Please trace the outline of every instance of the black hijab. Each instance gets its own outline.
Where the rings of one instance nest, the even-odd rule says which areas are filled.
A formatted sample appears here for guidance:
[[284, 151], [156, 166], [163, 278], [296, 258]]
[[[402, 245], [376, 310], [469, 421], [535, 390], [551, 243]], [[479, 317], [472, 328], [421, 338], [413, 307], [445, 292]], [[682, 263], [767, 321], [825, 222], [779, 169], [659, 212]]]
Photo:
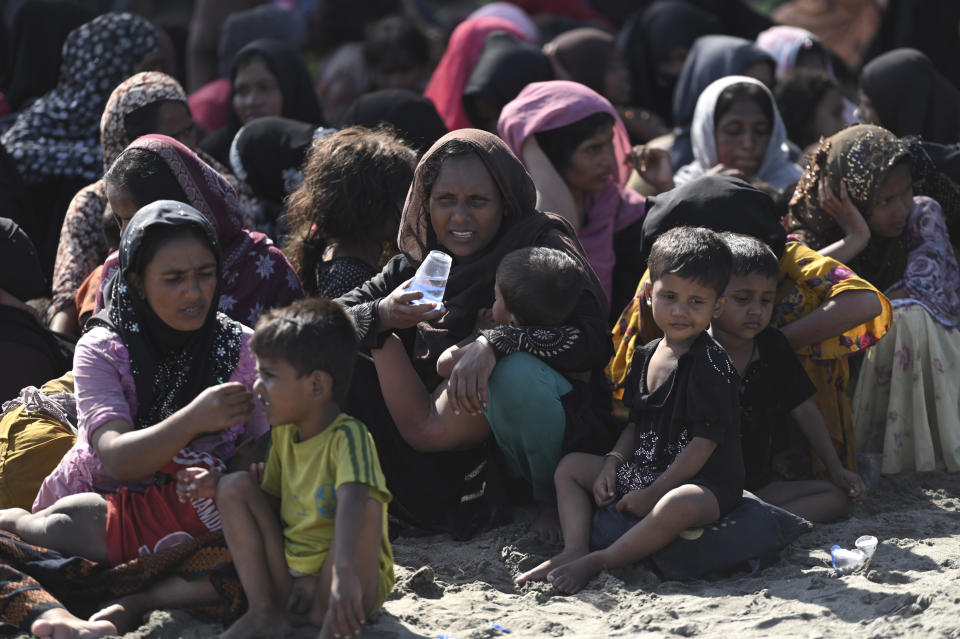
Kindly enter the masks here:
[[754, 237], [769, 245], [779, 259], [785, 253], [786, 233], [781, 224], [773, 201], [768, 195], [741, 179], [723, 176], [703, 176], [648, 200], [648, 211], [644, 219], [639, 246], [642, 262], [646, 264], [653, 244], [662, 234], [673, 228], [683, 226], [697, 226], [706, 227], [718, 232], [729, 231]]
[[305, 160], [307, 152], [318, 130], [316, 125], [275, 116], [268, 116], [257, 119], [242, 127], [233, 140], [230, 155], [230, 164], [236, 177], [251, 187], [255, 196], [277, 204], [296, 189], [302, 181], [301, 168]]
[[[270, 72], [277, 80], [282, 96], [282, 117], [319, 126], [323, 124], [323, 114], [317, 98], [309, 72], [299, 53], [282, 41], [270, 39], [258, 39], [244, 46], [234, 57], [231, 73], [231, 84], [235, 81], [238, 70], [238, 60], [249, 60], [249, 56], [256, 55], [263, 59]], [[229, 165], [229, 150], [234, 137], [243, 124], [233, 107], [233, 89], [231, 89], [227, 125], [204, 140], [200, 147], [224, 164]]]
[[[191, 401], [205, 388], [228, 381], [239, 360], [242, 331], [241, 325], [218, 312], [222, 273], [221, 248], [215, 229], [203, 214], [187, 204], [169, 200], [159, 200], [142, 208], [134, 215], [122, 236], [119, 251], [119, 268], [105, 289], [105, 308], [87, 322], [86, 329], [102, 325], [117, 333], [128, 349], [137, 398], [136, 428], [143, 428], [160, 422]], [[146, 238], [159, 229], [195, 226], [201, 230], [217, 260], [217, 285], [203, 326], [195, 331], [179, 331], [166, 324], [150, 307], [146, 300], [129, 284]]]
[[32, 241], [18, 224], [9, 218], [0, 217], [0, 288], [22, 301], [42, 297], [49, 293], [36, 249]]
[[344, 126], [356, 125], [373, 128], [383, 124], [390, 124], [402, 139], [421, 155], [448, 131], [435, 106], [431, 100], [411, 91], [400, 89], [384, 89], [362, 95], [353, 103], [344, 116]]
[[898, 136], [919, 135], [922, 139], [941, 144], [954, 144], [960, 141], [960, 91], [938, 72], [929, 58], [917, 49], [902, 48], [891, 51], [874, 59], [863, 68], [861, 75], [861, 87], [870, 99], [880, 118], [882, 126]]
[[[483, 125], [474, 106], [473, 98], [482, 98], [492, 105], [498, 112], [508, 103], [518, 96], [524, 87], [533, 82], [554, 80], [553, 69], [548, 57], [532, 44], [519, 40], [504, 32], [493, 32], [486, 38], [483, 49], [463, 90], [463, 104], [468, 117], [475, 126], [479, 127]], [[496, 119], [492, 124], [496, 127]]]
[[690, 49], [695, 41], [703, 35], [721, 32], [721, 26], [716, 17], [684, 0], [657, 0], [645, 10], [636, 12], [626, 23], [617, 37], [617, 44], [630, 72], [633, 104], [646, 108], [661, 116], [667, 124], [673, 125], [673, 97], [678, 78], [660, 74], [657, 70], [658, 65], [666, 60], [673, 48]]
[[62, 48], [68, 34], [77, 27], [94, 19], [97, 15], [94, 11], [77, 3], [60, 0], [33, 0], [20, 6], [13, 19], [10, 46], [10, 59], [5, 67], [6, 71], [0, 84], [3, 88], [6, 101], [13, 111], [18, 111], [27, 100], [42, 96], [57, 85], [62, 57]]

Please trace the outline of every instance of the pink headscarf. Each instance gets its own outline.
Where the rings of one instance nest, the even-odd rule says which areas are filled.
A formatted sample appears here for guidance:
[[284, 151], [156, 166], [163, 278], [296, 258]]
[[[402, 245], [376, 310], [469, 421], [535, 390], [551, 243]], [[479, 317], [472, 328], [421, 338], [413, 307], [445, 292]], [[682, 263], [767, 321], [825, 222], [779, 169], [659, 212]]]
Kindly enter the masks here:
[[462, 103], [463, 92], [470, 75], [481, 53], [487, 36], [494, 32], [505, 32], [521, 40], [527, 40], [524, 32], [510, 21], [497, 17], [482, 17], [465, 20], [454, 29], [444, 54], [433, 73], [424, 92], [425, 96], [433, 101], [440, 116], [450, 131], [473, 126], [467, 116]]
[[[222, 246], [223, 276], [220, 310], [230, 317], [252, 327], [260, 315], [271, 308], [284, 306], [303, 297], [302, 286], [296, 273], [283, 253], [264, 234], [244, 229], [242, 216], [236, 192], [226, 179], [178, 141], [164, 135], [152, 134], [138, 138], [125, 149], [124, 153], [134, 148], [145, 149], [157, 154], [169, 168], [186, 195], [186, 202], [195, 208], [212, 222]], [[105, 262], [100, 292], [97, 297], [96, 312], [103, 308], [102, 293], [104, 284], [118, 265], [117, 253], [113, 253]]]
[[616, 179], [604, 190], [587, 196], [586, 224], [579, 230], [578, 237], [606, 293], [610, 297], [616, 260], [613, 246], [614, 234], [641, 219], [645, 211], [645, 197], [625, 186], [631, 171], [626, 159], [631, 150], [628, 134], [616, 111], [608, 100], [584, 85], [568, 81], [548, 81], [528, 84], [517, 97], [503, 108], [498, 125], [498, 132], [517, 157], [522, 159], [522, 147], [525, 140], [533, 134], [566, 126], [599, 112], [609, 113], [614, 119], [614, 148], [617, 166]]

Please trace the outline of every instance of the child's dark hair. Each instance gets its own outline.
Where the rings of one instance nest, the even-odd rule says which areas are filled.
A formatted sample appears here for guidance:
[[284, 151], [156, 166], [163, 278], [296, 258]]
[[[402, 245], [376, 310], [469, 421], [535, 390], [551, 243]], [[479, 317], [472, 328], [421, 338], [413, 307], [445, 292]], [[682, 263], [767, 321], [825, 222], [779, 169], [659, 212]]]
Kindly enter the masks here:
[[562, 324], [569, 316], [578, 302], [586, 281], [583, 271], [574, 259], [560, 250], [543, 247], [529, 247], [512, 251], [501, 260], [496, 272], [497, 284], [505, 306], [523, 325], [538, 326], [550, 326]]
[[809, 69], [796, 69], [778, 82], [775, 91], [775, 96], [779, 111], [787, 131], [788, 138], [803, 149], [818, 141], [813, 126], [813, 117], [818, 106], [831, 90], [840, 91], [839, 83], [825, 71]]
[[169, 167], [157, 153], [144, 148], [133, 148], [125, 151], [116, 159], [103, 178], [105, 182], [126, 191], [137, 206], [141, 208], [157, 200], [173, 200], [189, 204], [185, 191]]
[[403, 202], [412, 181], [417, 159], [416, 153], [388, 129], [369, 129], [362, 127], [348, 127], [336, 133], [313, 141], [303, 168], [303, 183], [288, 197], [286, 219], [291, 229], [291, 235], [285, 251], [304, 283], [308, 294], [316, 294], [317, 270], [321, 264], [326, 246], [334, 242], [356, 242], [371, 238], [387, 239], [380, 236], [394, 223], [399, 224]]
[[749, 82], [739, 82], [726, 87], [718, 96], [714, 111], [714, 126], [718, 125], [723, 116], [732, 108], [733, 104], [741, 100], [753, 101], [758, 106], [772, 127], [773, 123], [773, 101], [763, 86]]
[[614, 125], [614, 118], [607, 112], [598, 112], [565, 126], [535, 133], [536, 141], [559, 174], [563, 174], [569, 166], [573, 154], [581, 143], [597, 134], [604, 129]]
[[771, 248], [758, 239], [751, 236], [730, 232], [723, 232], [721, 237], [730, 250], [732, 257], [732, 276], [743, 276], [755, 274], [778, 280], [780, 275], [779, 263]]
[[339, 404], [345, 402], [350, 385], [358, 350], [358, 343], [355, 326], [340, 304], [324, 298], [306, 298], [295, 302], [287, 307], [270, 310], [259, 319], [249, 345], [254, 354], [259, 357], [272, 357], [288, 362], [301, 377], [319, 370], [329, 373], [333, 379], [334, 400]]
[[722, 296], [728, 283], [732, 270], [732, 253], [721, 236], [715, 231], [702, 227], [676, 227], [664, 233], [654, 242], [648, 261], [648, 266], [651, 282], [656, 282], [665, 275], [670, 274], [695, 281], [716, 291], [718, 296]]

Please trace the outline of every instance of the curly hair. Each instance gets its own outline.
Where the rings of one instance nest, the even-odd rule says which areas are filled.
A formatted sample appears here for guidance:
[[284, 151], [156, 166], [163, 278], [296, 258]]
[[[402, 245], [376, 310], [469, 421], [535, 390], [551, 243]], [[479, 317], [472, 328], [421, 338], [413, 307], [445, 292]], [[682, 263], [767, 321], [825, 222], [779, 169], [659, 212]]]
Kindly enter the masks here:
[[391, 222], [399, 222], [403, 202], [412, 180], [417, 160], [416, 153], [402, 142], [389, 128], [370, 129], [355, 126], [346, 128], [334, 134], [314, 140], [309, 150], [303, 170], [303, 183], [287, 200], [287, 220], [291, 230], [285, 251], [308, 291], [315, 285], [317, 271], [323, 259], [323, 252], [329, 244], [355, 242], [375, 238], [381, 239]]

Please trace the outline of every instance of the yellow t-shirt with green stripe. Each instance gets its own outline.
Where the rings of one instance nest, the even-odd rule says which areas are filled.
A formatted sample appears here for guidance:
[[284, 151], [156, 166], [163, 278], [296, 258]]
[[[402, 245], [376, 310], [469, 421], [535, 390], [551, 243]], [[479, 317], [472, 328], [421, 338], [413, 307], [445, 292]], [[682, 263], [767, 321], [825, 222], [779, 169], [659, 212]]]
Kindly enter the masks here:
[[262, 490], [281, 499], [281, 513], [284, 529], [286, 561], [289, 567], [302, 573], [312, 574], [320, 571], [333, 540], [337, 501], [336, 490], [341, 484], [355, 482], [370, 486], [370, 496], [384, 505], [382, 540], [380, 550], [380, 572], [393, 586], [393, 557], [387, 534], [386, 506], [391, 498], [379, 462], [373, 439], [363, 423], [342, 412], [324, 431], [304, 441], [297, 441], [298, 433], [295, 424], [273, 427], [271, 445], [264, 471]]

